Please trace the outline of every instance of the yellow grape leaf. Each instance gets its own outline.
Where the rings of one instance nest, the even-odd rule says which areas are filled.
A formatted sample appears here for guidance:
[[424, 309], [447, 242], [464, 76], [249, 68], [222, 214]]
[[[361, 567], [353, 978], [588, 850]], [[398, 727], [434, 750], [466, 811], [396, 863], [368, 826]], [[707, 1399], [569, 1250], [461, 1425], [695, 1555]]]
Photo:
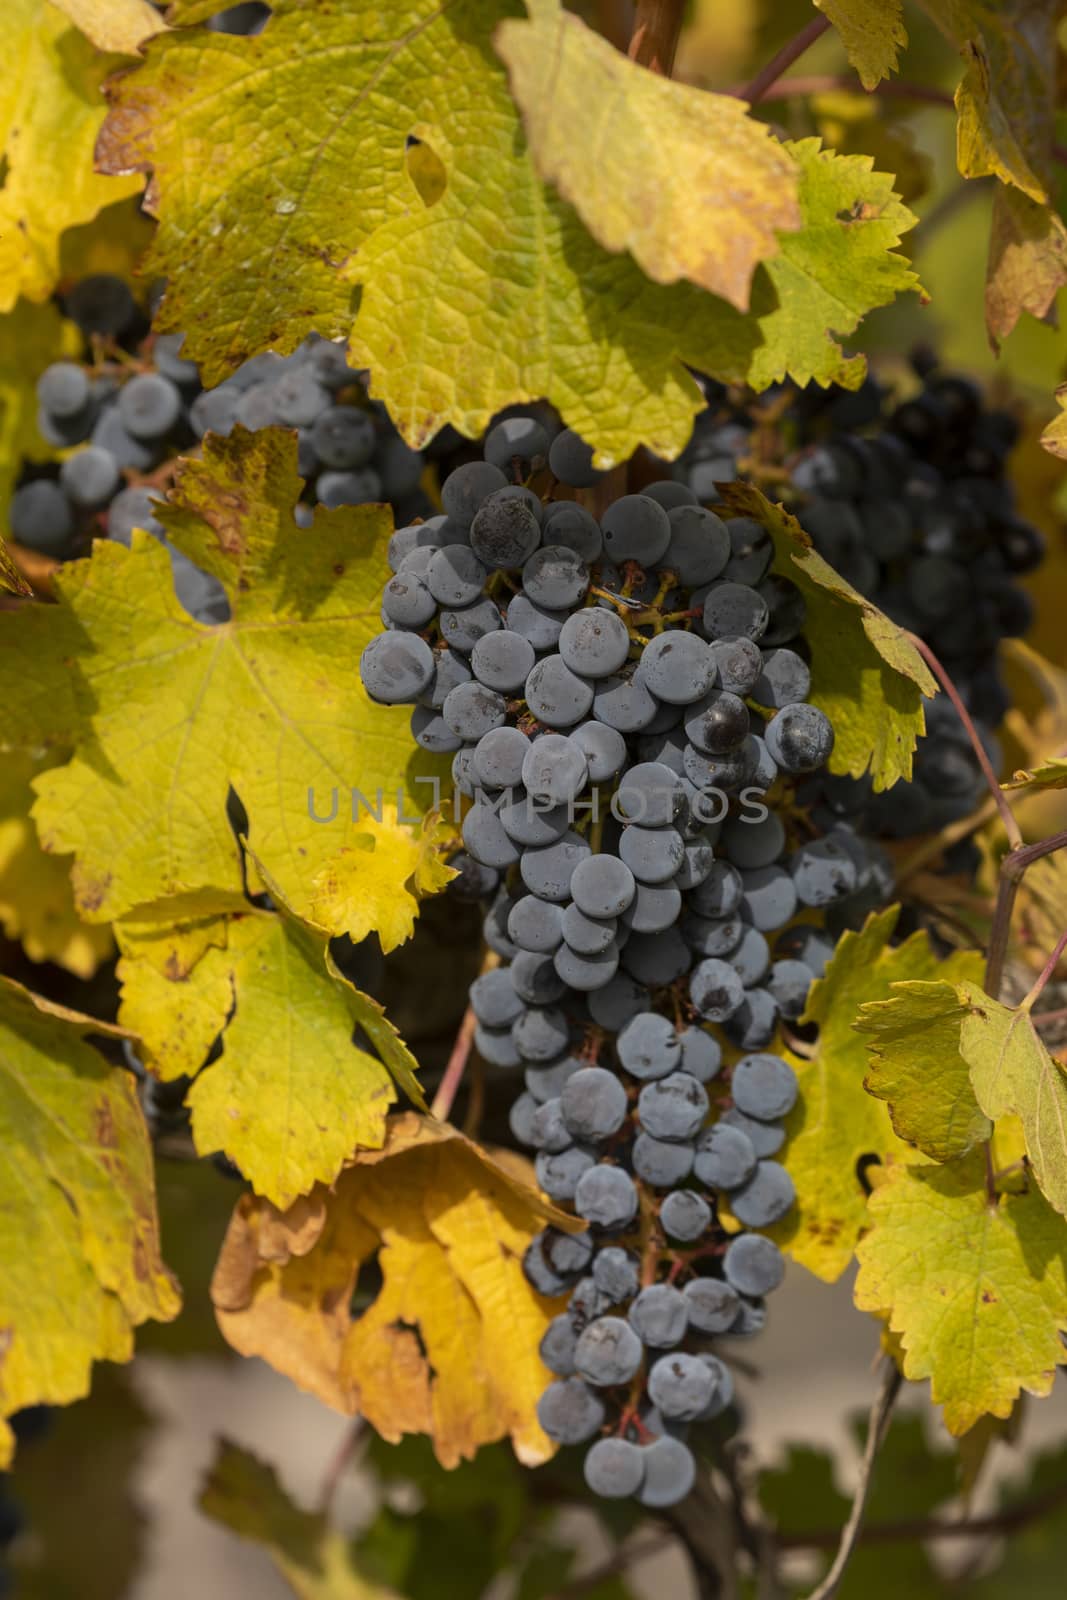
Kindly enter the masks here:
[[47, 300], [59, 276], [59, 239], [66, 228], [89, 221], [104, 206], [142, 188], [140, 176], [105, 177], [93, 170], [94, 147], [107, 110], [101, 91], [102, 79], [117, 65], [116, 57], [100, 54], [58, 8], [44, 0], [6, 0], [0, 15], [0, 46], [3, 52], [4, 76], [0, 94], [0, 147], [6, 177], [0, 192], [0, 312], [10, 311], [21, 294], [34, 301]]
[[134, 54], [142, 43], [166, 26], [160, 14], [148, 0], [53, 0], [54, 4], [101, 50], [115, 53]]
[[[56, 578], [59, 607], [34, 606], [0, 617], [0, 690], [14, 705], [12, 743], [64, 742], [75, 751], [70, 763], [38, 777], [35, 818], [45, 849], [76, 855], [73, 879], [77, 907], [90, 920], [112, 920], [139, 905], [202, 888], [242, 890], [240, 854], [225, 810], [231, 784], [249, 813], [249, 844], [295, 911], [334, 931], [368, 931], [359, 893], [387, 909], [386, 943], [409, 932], [414, 902], [404, 885], [412, 877], [420, 893], [442, 880], [433, 856], [439, 838], [405, 852], [390, 826], [367, 828], [367, 810], [350, 795], [356, 787], [371, 807], [402, 806], [408, 823], [430, 804], [445, 764], [414, 749], [404, 711], [372, 705], [358, 678], [360, 650], [380, 628], [379, 605], [391, 521], [386, 507], [317, 509], [314, 528], [299, 528], [291, 515], [299, 492], [295, 433], [237, 431], [227, 439], [208, 438], [202, 459], [181, 462], [170, 500], [156, 511], [177, 547], [220, 579], [231, 600], [232, 620], [212, 627], [194, 622], [174, 597], [168, 553], [158, 541], [138, 531], [131, 547], [97, 541], [91, 560], [66, 564]], [[330, 819], [329, 793], [338, 790], [337, 815]]]
[[75, 911], [70, 876], [71, 858], [47, 854], [41, 849], [30, 813], [34, 798], [30, 780], [45, 764], [22, 752], [7, 752], [0, 759], [0, 926], [7, 938], [20, 940], [28, 957], [34, 961], [51, 960], [80, 978], [88, 979], [111, 953], [114, 941], [109, 926], [84, 922]]
[[86, 1032], [115, 1033], [117, 1029], [41, 1000], [7, 977], [0, 977], [0, 1463], [9, 1462], [14, 1440], [4, 1418], [35, 1403], [65, 1404], [88, 1393], [92, 1364], [98, 1360], [127, 1361], [133, 1354], [133, 1328], [150, 1318], [167, 1322], [177, 1315], [181, 1298], [160, 1254], [151, 1150], [131, 1073], [111, 1065], [85, 1039]]
[[35, 389], [37, 377], [50, 362], [78, 355], [81, 349], [81, 336], [74, 323], [64, 320], [53, 303], [38, 306], [24, 301], [13, 311], [0, 315], [0, 507], [2, 511], [1, 532], [6, 532], [7, 507], [23, 460], [45, 461], [54, 453], [37, 429], [38, 406]]
[[[963, 1014], [957, 989], [950, 981], [897, 982], [888, 1000], [864, 1003], [854, 1027], [867, 1036], [872, 1066], [864, 1085], [872, 1095], [886, 1102], [894, 1129], [899, 1136], [939, 1163], [954, 1160], [990, 1138], [992, 1131], [990, 1117], [1002, 1114], [979, 1106], [968, 1065], [960, 1051]], [[980, 973], [981, 958], [974, 954], [952, 957], [953, 970], [961, 977], [967, 964]]]
[[273, 1467], [229, 1441], [221, 1439], [198, 1502], [203, 1514], [264, 1549], [299, 1600], [401, 1600], [394, 1590], [359, 1573], [352, 1542], [330, 1524], [325, 1514], [301, 1509], [290, 1500]]
[[506, 65], [536, 171], [574, 207], [594, 238], [609, 252], [628, 251], [649, 278], [660, 284], [688, 279], [746, 311], [755, 267], [779, 251], [777, 233], [801, 227], [797, 167], [766, 125], [751, 118], [743, 100], [682, 85], [637, 65], [554, 0], [526, 0], [529, 21], [504, 21], [495, 36], [495, 49]]
[[1067, 1332], [1067, 1280], [1063, 1222], [1035, 1188], [1022, 1195], [1003, 1195], [991, 1206], [985, 1192], [985, 1161], [980, 1151], [944, 1167], [892, 1165], [870, 1199], [870, 1231], [857, 1250], [860, 1266], [855, 1289], [856, 1306], [886, 1318], [903, 1343], [905, 1376], [913, 1380], [930, 1379], [932, 1400], [944, 1406], [944, 1422], [953, 1435], [965, 1434], [984, 1414], [1007, 1418], [1021, 1391], [1047, 1396], [1064, 1353], [1062, 1334]]
[[798, 1103], [785, 1121], [788, 1143], [782, 1159], [794, 1181], [798, 1198], [794, 1213], [769, 1232], [792, 1257], [824, 1281], [835, 1281], [847, 1268], [867, 1221], [867, 1194], [857, 1166], [866, 1157], [909, 1159], [914, 1153], [894, 1132], [886, 1106], [866, 1091], [864, 1081], [868, 1068], [866, 1043], [853, 1026], [862, 1004], [890, 997], [895, 982], [937, 977], [942, 969], [925, 933], [918, 931], [894, 949], [888, 945], [900, 913], [897, 906], [869, 917], [862, 931], [844, 933], [823, 978], [813, 984], [802, 1022], [815, 1022], [820, 1030], [815, 1055], [810, 1059], [789, 1056], [799, 1081]]
[[[344, 979], [329, 957], [326, 941], [293, 917], [253, 908], [229, 915], [209, 912], [182, 920], [166, 902], [152, 908], [152, 920], [120, 922], [115, 931], [123, 954], [117, 971], [122, 987], [121, 1022], [140, 1037], [146, 1067], [165, 1081], [198, 1073], [187, 1095], [195, 1145], [202, 1155], [224, 1150], [257, 1192], [283, 1209], [319, 1182], [330, 1183], [357, 1146], [382, 1147], [387, 1113], [396, 1097], [394, 1079], [420, 1107], [424, 1104], [414, 1060], [378, 1004]], [[214, 1041], [221, 1040], [221, 1056], [204, 1067]], [[377, 1055], [352, 1041], [358, 1028]]]
[[840, 154], [863, 154], [873, 159], [875, 170], [894, 173], [894, 186], [901, 199], [909, 206], [929, 192], [933, 183], [934, 163], [929, 153], [917, 144], [915, 128], [898, 118], [899, 107], [883, 98], [857, 90], [832, 89], [810, 97], [809, 109], [816, 122], [816, 130], [825, 143]]
[[1042, 204], [1049, 201], [1046, 167], [1050, 153], [1053, 110], [1052, 98], [1057, 58], [1056, 27], [1062, 0], [1006, 0], [994, 6], [986, 0], [918, 0], [922, 8], [960, 52], [966, 69], [956, 92], [958, 166], [965, 177], [995, 176]]
[[[539, 180], [493, 39], [498, 22], [524, 14], [518, 0], [407, 0], [385, 9], [373, 0], [276, 0], [268, 29], [248, 40], [181, 27], [148, 43], [145, 63], [116, 80], [98, 156], [108, 172], [150, 171], [160, 230], [146, 267], [170, 285], [156, 324], [164, 331], [188, 330], [188, 352], [212, 383], [265, 346], [288, 352], [311, 330], [347, 339], [351, 359], [372, 371], [372, 387], [411, 444], [423, 444], [447, 422], [475, 438], [503, 405], [544, 396], [595, 448], [602, 467], [626, 458], [641, 444], [672, 458], [684, 447], [703, 401], [689, 368], [763, 387], [788, 374], [800, 382], [860, 384], [866, 364], [839, 346], [868, 311], [918, 284], [896, 244], [915, 220], [867, 159], [834, 156], [813, 139], [782, 147], [797, 167], [802, 226], [754, 277], [750, 317], [690, 283], [653, 284], [628, 255], [607, 254], [568, 204]], [[197, 20], [205, 11], [198, 3], [171, 13], [177, 22]], [[332, 91], [341, 62], [346, 86], [343, 108]], [[283, 149], [276, 141], [279, 118], [292, 133]]]
[[811, 701], [824, 711], [834, 726], [835, 746], [828, 765], [833, 772], [858, 777], [870, 769], [876, 790], [888, 788], [900, 778], [910, 779], [914, 746], [926, 727], [921, 698], [935, 694], [936, 683], [908, 636], [834, 571], [815, 550], [810, 539], [793, 516], [750, 485], [739, 482], [721, 488], [724, 504], [732, 515], [752, 517], [767, 529], [775, 542], [775, 570], [799, 587], [806, 603], [808, 636], [813, 645]]
[[841, 39], [850, 63], [856, 71], [866, 89], [870, 90], [897, 69], [899, 51], [907, 46], [908, 36], [904, 23], [901, 0], [813, 0], [818, 8], [833, 25]]
[[1042, 433], [1041, 442], [1044, 448], [1059, 459], [1067, 459], [1067, 385], [1061, 385], [1056, 392], [1056, 399], [1061, 411]]
[[985, 297], [986, 323], [995, 346], [1013, 331], [1023, 311], [1040, 320], [1054, 321], [1054, 307], [1058, 292], [1067, 280], [1067, 227], [1057, 213], [1015, 188], [998, 186], [993, 197], [990, 251]]
[[[521, 1462], [536, 1466], [554, 1453], [536, 1418], [536, 1402], [548, 1379], [537, 1347], [557, 1304], [537, 1295], [522, 1275], [521, 1257], [532, 1235], [548, 1223], [572, 1231], [581, 1225], [538, 1194], [454, 1128], [411, 1113], [391, 1119], [384, 1150], [359, 1153], [329, 1190], [320, 1187], [285, 1213], [249, 1195], [238, 1202], [215, 1272], [212, 1294], [222, 1334], [240, 1354], [257, 1355], [338, 1411], [361, 1415], [392, 1443], [408, 1432], [430, 1435], [438, 1460], [447, 1468], [473, 1456], [480, 1446], [510, 1435]], [[376, 1257], [382, 1286], [366, 1310], [353, 1317], [351, 1308], [362, 1270]]]
[[1049, 1053], [1038, 1036], [1027, 1008], [1011, 1009], [990, 998], [976, 982], [957, 986], [962, 1022], [959, 1050], [970, 1069], [975, 1095], [985, 1114], [994, 1119], [1013, 1114], [1022, 1122], [1027, 1154], [1036, 1180], [1050, 1205], [1061, 1214], [1067, 1214], [1067, 1074]]

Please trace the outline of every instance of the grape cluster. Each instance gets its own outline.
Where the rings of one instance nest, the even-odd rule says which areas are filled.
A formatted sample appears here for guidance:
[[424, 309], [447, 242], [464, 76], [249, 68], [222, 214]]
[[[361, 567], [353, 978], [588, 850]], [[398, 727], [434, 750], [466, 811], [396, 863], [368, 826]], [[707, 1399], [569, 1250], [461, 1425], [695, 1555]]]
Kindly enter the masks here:
[[[1029, 595], [1013, 580], [1039, 566], [1045, 547], [1039, 530], [1017, 514], [1007, 463], [1019, 430], [1010, 413], [986, 407], [976, 385], [918, 358], [924, 382], [918, 395], [890, 408], [880, 387], [869, 379], [859, 393], [797, 394], [782, 429], [801, 449], [785, 448], [796, 512], [824, 559], [899, 624], [928, 642], [957, 684], [995, 767], [1000, 759], [994, 732], [1011, 703], [997, 665], [999, 641], [1024, 634], [1033, 620]], [[875, 796], [866, 781], [818, 779], [804, 796], [825, 825], [840, 817], [880, 835], [901, 837], [938, 830], [972, 812], [984, 796], [983, 778], [965, 732], [946, 696], [927, 704], [928, 738], [917, 747], [914, 781]], [[761, 453], [748, 416], [726, 409], [715, 388], [680, 469], [683, 479], [709, 504], [718, 498], [715, 485], [736, 479], [741, 461]]]
[[37, 379], [39, 430], [50, 445], [69, 452], [59, 468], [31, 469], [12, 497], [8, 513], [9, 532], [22, 545], [60, 561], [87, 553], [92, 537], [104, 534], [128, 545], [134, 526], [153, 534], [168, 548], [178, 600], [198, 620], [211, 623], [227, 620], [228, 606], [222, 586], [171, 545], [152, 509], [163, 494], [170, 461], [194, 448], [207, 432], [227, 436], [238, 423], [251, 431], [276, 426], [298, 430], [298, 466], [306, 487], [293, 515], [301, 526], [311, 525], [313, 501], [332, 507], [389, 500], [404, 519], [433, 510], [420, 488], [424, 457], [404, 444], [382, 408], [367, 401], [361, 374], [347, 365], [342, 346], [313, 335], [289, 358], [268, 352], [255, 356], [214, 389], [203, 390], [196, 365], [181, 355], [182, 334], [153, 336], [126, 283], [110, 275], [96, 275], [79, 282], [66, 297], [64, 308], [86, 336], [86, 360], [54, 362]]
[[[549, 1228], [530, 1244], [524, 1270], [539, 1293], [570, 1298], [546, 1333], [541, 1355], [555, 1376], [538, 1408], [546, 1433], [565, 1444], [588, 1443], [586, 1479], [596, 1493], [667, 1506], [687, 1494], [694, 1470], [685, 1430], [729, 1406], [732, 1376], [708, 1341], [757, 1331], [784, 1267], [776, 1244], [758, 1233], [791, 1210], [794, 1186], [776, 1157], [797, 1088], [791, 1067], [771, 1050], [780, 1020], [796, 1020], [833, 947], [815, 914], [885, 883], [883, 863], [848, 826], [794, 843], [767, 796], [819, 770], [832, 751], [833, 728], [809, 701], [802, 595], [771, 570], [773, 544], [756, 521], [721, 518], [674, 480], [616, 499], [599, 517], [558, 491], [595, 485], [591, 453], [576, 435], [515, 415], [489, 430], [482, 460], [462, 464], [443, 482], [443, 513], [399, 529], [392, 537], [380, 632], [363, 650], [361, 678], [375, 701], [413, 705], [412, 732], [424, 749], [451, 754], [465, 849], [458, 861], [466, 890], [490, 898], [484, 933], [500, 962], [471, 986], [478, 1052], [492, 1065], [524, 1072], [510, 1122], [516, 1141], [535, 1150], [539, 1186], [587, 1224], [579, 1234]], [[732, 1238], [718, 1220], [723, 1196], [741, 1230]], [[549, 484], [546, 501], [529, 484]]]

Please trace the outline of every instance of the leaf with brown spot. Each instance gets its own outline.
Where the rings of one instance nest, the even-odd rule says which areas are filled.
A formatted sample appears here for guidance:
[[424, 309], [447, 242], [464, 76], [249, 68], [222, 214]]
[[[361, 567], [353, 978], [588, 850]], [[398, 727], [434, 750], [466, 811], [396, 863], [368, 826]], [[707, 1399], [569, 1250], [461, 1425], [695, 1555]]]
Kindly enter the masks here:
[[[484, 1150], [447, 1125], [411, 1113], [391, 1120], [385, 1146], [380, 1152], [360, 1152], [328, 1191], [320, 1187], [288, 1214], [249, 1196], [239, 1202], [219, 1259], [212, 1292], [222, 1333], [239, 1353], [261, 1357], [339, 1411], [363, 1415], [385, 1438], [396, 1442], [404, 1433], [427, 1433], [443, 1466], [474, 1456], [480, 1446], [510, 1435], [520, 1460], [533, 1466], [554, 1451], [536, 1420], [535, 1404], [548, 1379], [537, 1348], [555, 1306], [532, 1291], [522, 1272], [521, 1257], [532, 1235], [547, 1222], [572, 1231], [583, 1225], [558, 1211]], [[351, 1307], [362, 1271], [376, 1255], [383, 1286], [366, 1309], [353, 1318]]]

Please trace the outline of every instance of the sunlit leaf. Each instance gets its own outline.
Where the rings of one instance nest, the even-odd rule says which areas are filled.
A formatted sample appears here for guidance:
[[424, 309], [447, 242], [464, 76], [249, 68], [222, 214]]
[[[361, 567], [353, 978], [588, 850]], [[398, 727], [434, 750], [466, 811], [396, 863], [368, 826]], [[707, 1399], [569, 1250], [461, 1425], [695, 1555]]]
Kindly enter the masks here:
[[[447, 1467], [473, 1455], [481, 1445], [510, 1435], [520, 1459], [531, 1465], [549, 1458], [553, 1450], [536, 1420], [535, 1405], [547, 1379], [537, 1346], [555, 1306], [533, 1292], [522, 1273], [521, 1256], [531, 1236], [549, 1221], [573, 1229], [575, 1220], [558, 1212], [490, 1155], [446, 1125], [410, 1114], [392, 1120], [384, 1150], [360, 1153], [328, 1191], [320, 1187], [285, 1213], [251, 1196], [239, 1202], [217, 1268], [212, 1292], [223, 1334], [241, 1354], [258, 1355], [339, 1411], [360, 1414], [388, 1440], [414, 1432], [431, 1436], [438, 1459]], [[353, 1295], [360, 1296], [362, 1272], [376, 1256], [383, 1284], [367, 1308], [352, 1316]]]
[[1067, 1270], [1062, 1221], [1035, 1188], [1023, 1195], [1004, 1195], [993, 1205], [986, 1194], [984, 1157], [978, 1152], [948, 1166], [891, 1166], [870, 1199], [871, 1230], [858, 1247], [857, 1306], [885, 1316], [902, 1341], [906, 1377], [931, 1380], [931, 1399], [944, 1406], [944, 1420], [951, 1434], [964, 1434], [984, 1413], [1006, 1418], [1021, 1391], [1044, 1396], [1051, 1390], [1067, 1329]]
[[131, 1073], [112, 1066], [84, 1039], [87, 1031], [108, 1032], [107, 1026], [39, 999], [10, 979], [0, 978], [0, 1342], [0, 1462], [9, 1459], [13, 1438], [3, 1419], [32, 1403], [66, 1404], [88, 1393], [92, 1364], [99, 1360], [126, 1361], [133, 1355], [133, 1328], [149, 1318], [169, 1320], [179, 1312], [179, 1294], [160, 1254], [150, 1147]]

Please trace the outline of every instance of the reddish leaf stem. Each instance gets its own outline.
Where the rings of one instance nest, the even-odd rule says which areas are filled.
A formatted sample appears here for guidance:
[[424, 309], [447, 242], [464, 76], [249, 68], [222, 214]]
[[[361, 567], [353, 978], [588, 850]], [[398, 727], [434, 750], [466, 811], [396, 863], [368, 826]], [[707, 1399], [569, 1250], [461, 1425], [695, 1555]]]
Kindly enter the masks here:
[[468, 1006], [461, 1023], [444, 1073], [430, 1109], [431, 1115], [443, 1121], [447, 1121], [464, 1075], [472, 1049], [477, 1021], [472, 1007]]
[[684, 19], [685, 0], [637, 0], [633, 29], [628, 50], [630, 59], [656, 73], [669, 78], [672, 74], [678, 41]]
[[1051, 979], [1067, 946], [1067, 930], [1061, 936], [1034, 984], [1020, 1004], [1019, 1009], [1029, 1011]]
[[824, 16], [820, 15], [814, 18], [786, 43], [745, 86], [730, 91], [734, 96], [754, 105], [768, 96], [773, 87], [792, 64], [810, 48], [820, 36], [830, 28], [830, 21]]
[[[849, 73], [800, 75], [790, 78], [782, 78], [779, 71], [775, 81], [762, 91], [760, 99], [777, 100], [815, 95], [837, 91], [861, 92], [882, 98], [903, 100], [943, 108], [955, 108], [955, 97], [947, 91], [898, 79], [881, 81], [871, 89], [866, 89]], [[1067, 147], [1053, 141], [1049, 153], [1058, 164], [1067, 164]], [[747, 99], [751, 98], [745, 88], [736, 88], [728, 92]]]
[[1038, 860], [1067, 846], [1067, 829], [1031, 845], [1024, 845], [1010, 852], [1001, 862], [997, 897], [991, 929], [984, 985], [986, 992], [994, 999], [999, 999], [1008, 947], [1013, 910], [1019, 885], [1028, 867]]
[[1001, 788], [977, 729], [950, 675], [928, 644], [916, 635], [909, 633], [908, 638], [926, 662], [948, 696], [966, 732], [987, 785], [999, 811], [1011, 847], [1014, 851], [1022, 845], [1021, 831]]

